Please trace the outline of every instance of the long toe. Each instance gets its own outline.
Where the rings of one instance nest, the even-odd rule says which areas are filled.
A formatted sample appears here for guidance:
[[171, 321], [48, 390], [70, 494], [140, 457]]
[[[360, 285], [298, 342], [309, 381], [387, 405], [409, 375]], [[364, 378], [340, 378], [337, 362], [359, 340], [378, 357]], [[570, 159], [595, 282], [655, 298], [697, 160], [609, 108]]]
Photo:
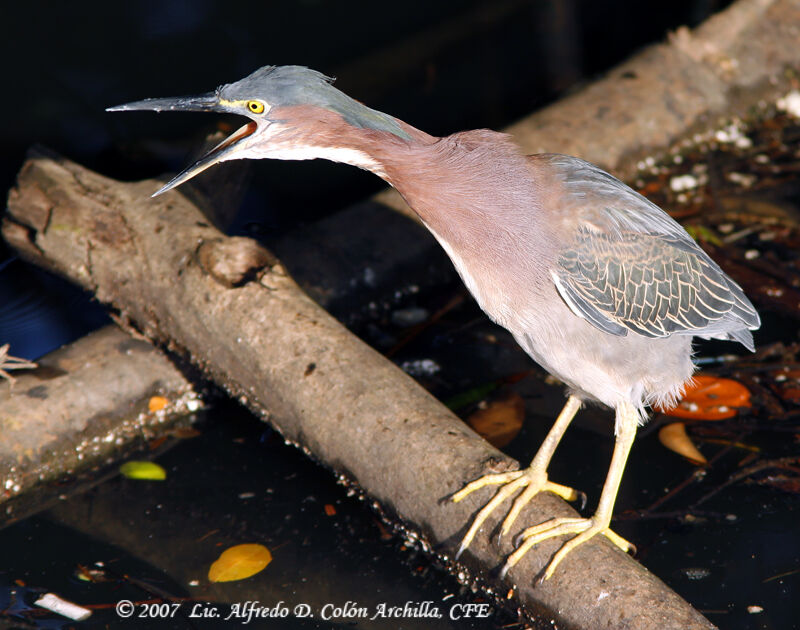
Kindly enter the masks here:
[[500, 485], [504, 485], [521, 477], [525, 473], [521, 470], [512, 471], [510, 472], [485, 475], [471, 482], [457, 492], [453, 494], [451, 498], [452, 502], [457, 503], [473, 492], [487, 486]]
[[545, 472], [531, 468], [525, 470], [487, 475], [470, 483], [451, 497], [452, 502], [459, 502], [474, 491], [487, 486], [502, 485], [495, 495], [476, 515], [460, 546], [456, 555], [457, 559], [469, 545], [485, 522], [496, 508], [507, 499], [523, 488], [525, 489], [515, 500], [501, 527], [500, 535], [506, 535], [523, 507], [537, 494], [542, 491], [550, 491], [567, 500], [573, 500], [579, 497], [580, 493], [571, 488], [548, 481]]
[[456, 554], [457, 560], [463, 552], [468, 547], [483, 524], [495, 509], [504, 501], [525, 485], [526, 479], [522, 474], [517, 477], [500, 488], [493, 498], [477, 513]]
[[569, 501], [575, 500], [582, 494], [571, 488], [548, 481], [545, 475], [543, 480], [539, 477], [530, 477], [526, 476], [528, 483], [524, 490], [514, 501], [510, 510], [503, 522], [500, 533], [501, 536], [508, 534], [514, 522], [521, 511], [533, 498], [537, 494], [543, 491], [549, 491]]
[[521, 533], [515, 541], [518, 545], [514, 552], [509, 556], [501, 572], [502, 577], [535, 545], [543, 541], [557, 536], [574, 534], [573, 538], [564, 543], [549, 563], [543, 575], [543, 580], [549, 579], [563, 559], [577, 547], [599, 534], [603, 534], [624, 551], [630, 550], [634, 546], [611, 530], [607, 519], [601, 519], [596, 516], [591, 518], [556, 518], [536, 526], [528, 528]]

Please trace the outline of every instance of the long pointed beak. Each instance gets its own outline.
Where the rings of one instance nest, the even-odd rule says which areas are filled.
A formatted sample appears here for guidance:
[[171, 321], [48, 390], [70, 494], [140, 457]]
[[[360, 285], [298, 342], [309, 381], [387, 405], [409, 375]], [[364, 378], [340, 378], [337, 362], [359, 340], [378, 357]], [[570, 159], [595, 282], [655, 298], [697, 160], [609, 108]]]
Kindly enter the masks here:
[[[201, 96], [170, 98], [152, 98], [107, 108], [108, 112], [123, 111], [185, 111], [230, 113], [230, 109], [221, 103], [216, 93], [212, 92]], [[190, 166], [185, 169], [152, 195], [154, 197], [162, 194], [181, 184], [220, 161], [226, 160], [242, 146], [240, 142], [254, 133], [258, 127], [257, 123], [251, 121], [239, 129]]]
[[227, 111], [221, 104], [215, 92], [210, 92], [202, 95], [186, 97], [166, 98], [150, 98], [125, 104], [107, 108], [106, 112], [127, 111], [154, 111], [158, 112], [169, 111], [222, 112]]

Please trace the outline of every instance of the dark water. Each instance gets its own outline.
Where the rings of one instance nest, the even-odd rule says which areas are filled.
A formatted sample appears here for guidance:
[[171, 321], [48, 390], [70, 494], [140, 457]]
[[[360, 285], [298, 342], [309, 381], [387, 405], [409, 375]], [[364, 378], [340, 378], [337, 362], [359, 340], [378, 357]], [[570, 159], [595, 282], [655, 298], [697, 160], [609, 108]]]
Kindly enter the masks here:
[[[0, 570], [0, 593], [16, 580], [32, 588], [47, 588], [70, 600], [99, 607], [82, 627], [134, 627], [142, 626], [168, 628], [220, 627], [236, 603], [257, 602], [272, 609], [280, 602], [294, 614], [274, 622], [288, 628], [395, 627], [478, 628], [486, 626], [467, 620], [451, 621], [466, 605], [484, 602], [432, 565], [415, 547], [391, 535], [371, 510], [335, 483], [333, 476], [294, 448], [285, 446], [278, 435], [236, 405], [222, 402], [213, 412], [215, 418], [200, 421], [201, 436], [184, 441], [156, 460], [168, 473], [166, 482], [140, 482], [117, 477], [2, 531], [3, 566]], [[255, 542], [268, 546], [274, 559], [261, 574], [242, 581], [212, 584], [207, 581], [208, 566], [229, 546]], [[383, 618], [381, 605], [404, 606], [407, 601], [420, 606], [426, 601], [434, 603], [444, 618], [396, 620]], [[163, 596], [183, 602], [171, 618], [142, 619], [147, 604]], [[121, 620], [111, 605], [124, 598], [138, 604], [132, 621]], [[102, 565], [102, 582], [78, 579], [79, 567], [97, 570]], [[308, 606], [314, 617], [295, 619], [297, 607]], [[214, 611], [219, 617], [203, 618], [200, 611]], [[254, 627], [274, 627], [264, 620], [257, 620]], [[228, 623], [244, 625], [240, 617], [232, 617]], [[360, 609], [369, 609], [368, 619], [361, 618]]]

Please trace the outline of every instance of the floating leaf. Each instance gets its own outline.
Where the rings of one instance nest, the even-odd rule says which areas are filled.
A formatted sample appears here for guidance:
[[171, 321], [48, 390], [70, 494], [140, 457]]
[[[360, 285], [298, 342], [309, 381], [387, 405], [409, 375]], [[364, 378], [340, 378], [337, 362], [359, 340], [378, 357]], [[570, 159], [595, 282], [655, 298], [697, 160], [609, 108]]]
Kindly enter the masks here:
[[162, 410], [168, 405], [168, 401], [165, 397], [161, 396], [154, 396], [150, 398], [148, 404], [148, 408], [151, 413], [154, 413]]
[[702, 454], [695, 446], [687, 434], [685, 428], [685, 424], [681, 422], [666, 424], [659, 431], [659, 439], [661, 443], [669, 449], [681, 455], [696, 464], [703, 465], [707, 463], [706, 459]]
[[336, 514], [336, 510], [334, 506], [331, 504], [325, 504], [324, 507], [324, 511], [327, 516], [333, 516]]
[[514, 391], [502, 398], [491, 402], [485, 408], [479, 409], [470, 416], [467, 421], [472, 428], [494, 446], [501, 448], [511, 442], [521, 429], [524, 418], [525, 408], [523, 399]]
[[668, 409], [656, 406], [656, 410], [670, 416], [682, 418], [701, 420], [716, 420], [734, 417], [742, 407], [750, 407], [750, 391], [738, 381], [706, 375], [696, 375], [676, 407]]
[[127, 478], [141, 480], [156, 480], [161, 481], [166, 479], [167, 475], [165, 469], [156, 463], [149, 461], [130, 461], [120, 465], [120, 473]]
[[212, 582], [223, 582], [241, 580], [252, 576], [263, 570], [272, 560], [271, 552], [264, 546], [260, 544], [242, 544], [226, 549], [211, 566], [208, 573], [208, 579]]

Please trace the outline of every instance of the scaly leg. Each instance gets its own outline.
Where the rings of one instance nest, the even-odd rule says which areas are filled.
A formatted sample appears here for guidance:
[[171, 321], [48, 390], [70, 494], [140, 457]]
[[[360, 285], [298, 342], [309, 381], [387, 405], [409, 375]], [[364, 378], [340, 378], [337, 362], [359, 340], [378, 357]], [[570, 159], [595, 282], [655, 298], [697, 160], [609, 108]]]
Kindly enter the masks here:
[[507, 534], [516, 518], [524, 506], [538, 493], [547, 490], [569, 501], [575, 500], [580, 494], [574, 489], [548, 481], [546, 471], [554, 452], [569, 424], [580, 407], [581, 402], [576, 396], [570, 396], [554, 424], [528, 468], [524, 470], [487, 475], [470, 483], [451, 497], [453, 502], [459, 502], [474, 491], [489, 485], [503, 485], [491, 501], [479, 511], [463, 540], [456, 555], [457, 559], [472, 541], [480, 528], [492, 512], [504, 501], [520, 489], [526, 488], [515, 500], [501, 527], [501, 535]]
[[560, 548], [547, 567], [543, 579], [549, 579], [559, 564], [571, 551], [597, 534], [603, 534], [624, 551], [630, 550], [633, 546], [615, 533], [609, 528], [615, 502], [625, 465], [637, 430], [638, 416], [632, 405], [626, 403], [619, 406], [616, 411], [618, 432], [611, 463], [596, 512], [591, 518], [556, 518], [525, 530], [518, 536], [517, 541], [522, 541], [518, 548], [508, 557], [501, 574], [503, 575], [520, 560], [531, 547], [548, 538], [566, 534], [577, 534]]

